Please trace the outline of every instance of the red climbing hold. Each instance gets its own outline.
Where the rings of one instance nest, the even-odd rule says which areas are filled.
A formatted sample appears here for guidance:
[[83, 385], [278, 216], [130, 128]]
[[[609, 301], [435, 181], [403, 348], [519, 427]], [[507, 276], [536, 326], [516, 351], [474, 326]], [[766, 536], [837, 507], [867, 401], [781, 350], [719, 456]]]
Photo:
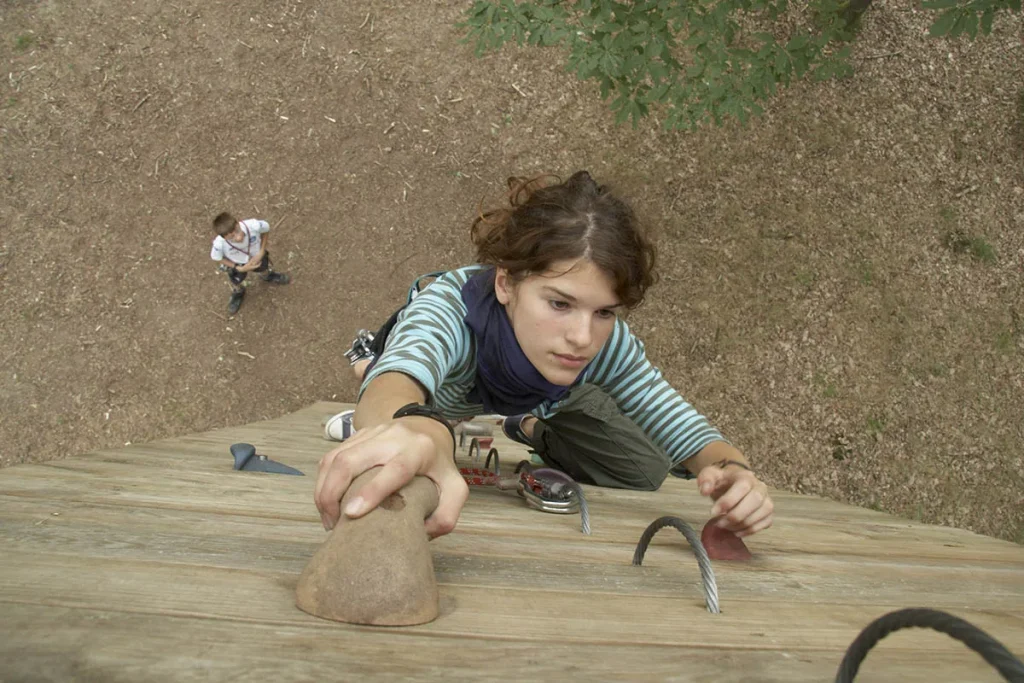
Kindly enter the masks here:
[[715, 526], [720, 518], [716, 517], [706, 523], [701, 534], [701, 541], [710, 559], [715, 560], [738, 561], [744, 561], [752, 559], [752, 555], [742, 540], [731, 531]]

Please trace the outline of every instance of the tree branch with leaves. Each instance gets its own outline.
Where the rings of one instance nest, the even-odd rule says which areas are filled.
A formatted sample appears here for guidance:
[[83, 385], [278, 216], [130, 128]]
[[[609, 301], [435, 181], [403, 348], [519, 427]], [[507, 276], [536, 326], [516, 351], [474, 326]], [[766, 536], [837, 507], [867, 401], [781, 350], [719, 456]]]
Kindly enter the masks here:
[[[634, 1], [592, 0], [518, 2], [514, 0], [476, 0], [460, 24], [479, 54], [498, 49], [508, 42], [545, 47], [561, 47], [568, 52], [567, 68], [584, 81], [595, 80], [619, 122], [630, 120], [634, 123], [658, 109], [667, 128], [692, 129], [712, 121], [719, 126], [729, 116], [743, 123], [764, 111], [760, 104], [796, 79], [826, 80], [851, 74], [850, 45], [862, 14], [869, 9], [872, 0], [810, 0], [801, 12], [793, 12], [787, 0], [638, 0]], [[1021, 0], [924, 0], [923, 7], [939, 12], [931, 28], [932, 36], [988, 35], [999, 12], [1021, 13]]]

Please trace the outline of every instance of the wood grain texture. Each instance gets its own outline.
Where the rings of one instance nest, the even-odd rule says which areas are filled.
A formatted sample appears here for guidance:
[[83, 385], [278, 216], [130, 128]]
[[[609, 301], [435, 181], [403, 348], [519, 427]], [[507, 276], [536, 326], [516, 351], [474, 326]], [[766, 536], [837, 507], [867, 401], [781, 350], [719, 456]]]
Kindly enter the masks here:
[[[548, 515], [529, 509], [514, 493], [474, 489], [455, 533], [431, 543], [441, 599], [441, 616], [431, 624], [395, 630], [326, 623], [294, 607], [294, 582], [325, 536], [311, 498], [317, 462], [333, 445], [321, 438], [321, 421], [344, 405], [321, 403], [280, 419], [36, 465], [20, 465], [0, 472], [0, 681], [158, 681], [363, 679], [372, 680], [584, 678], [588, 680], [829, 681], [846, 648], [866, 623], [891, 610], [913, 606], [943, 608], [985, 629], [1018, 654], [1024, 653], [1024, 548], [960, 530], [924, 525], [816, 498], [774, 491], [779, 513], [774, 528], [749, 540], [753, 562], [715, 565], [723, 613], [713, 617], [703, 609], [697, 565], [682, 536], [669, 529], [657, 534], [642, 567], [631, 567], [632, 550], [644, 527], [662, 514], [677, 514], [699, 530], [710, 510], [691, 483], [672, 478], [656, 493], [587, 488], [595, 535], [581, 535], [578, 516]], [[871, 652], [857, 681], [1000, 680], [978, 656], [944, 635], [916, 629], [892, 635]], [[260, 453], [303, 470], [307, 477], [234, 472], [227, 446], [236, 441], [255, 443]], [[509, 468], [526, 453], [500, 436], [494, 440]]]

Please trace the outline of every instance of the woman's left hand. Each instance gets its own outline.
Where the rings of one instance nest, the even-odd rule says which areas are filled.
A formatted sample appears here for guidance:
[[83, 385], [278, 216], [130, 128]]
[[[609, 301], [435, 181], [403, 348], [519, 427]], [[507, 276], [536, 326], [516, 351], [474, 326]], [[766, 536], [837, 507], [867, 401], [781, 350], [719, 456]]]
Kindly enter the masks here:
[[727, 465], [723, 467], [716, 465], [708, 465], [701, 470], [697, 478], [698, 488], [702, 495], [709, 496], [715, 501], [711, 511], [712, 517], [721, 517], [716, 523], [719, 527], [732, 531], [739, 537], [748, 536], [770, 527], [773, 521], [773, 503], [768, 493], [766, 485], [758, 479], [754, 473], [735, 465]]

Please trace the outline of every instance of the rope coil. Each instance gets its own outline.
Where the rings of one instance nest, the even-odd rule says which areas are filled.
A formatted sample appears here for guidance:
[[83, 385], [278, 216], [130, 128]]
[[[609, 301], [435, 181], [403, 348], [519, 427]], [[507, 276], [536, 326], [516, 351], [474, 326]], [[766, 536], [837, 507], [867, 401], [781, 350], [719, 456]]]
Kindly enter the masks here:
[[664, 516], [651, 523], [643, 533], [637, 545], [633, 559], [633, 566], [641, 566], [648, 547], [655, 534], [661, 529], [667, 526], [671, 526], [681, 532], [689, 543], [696, 556], [702, 579], [702, 585], [705, 597], [705, 601], [708, 611], [713, 614], [720, 614], [717, 584], [715, 578], [710, 559], [698, 536], [694, 530], [680, 518], [671, 516]]
[[835, 683], [852, 683], [867, 653], [881, 640], [891, 633], [901, 629], [915, 627], [930, 628], [946, 634], [963, 643], [980, 655], [999, 672], [1003, 678], [1011, 683], [1024, 683], [1024, 664], [1011, 653], [999, 642], [980, 629], [964, 620], [945, 612], [924, 608], [909, 608], [889, 613], [877, 619], [866, 627], [857, 637], [847, 651], [837, 673]]

